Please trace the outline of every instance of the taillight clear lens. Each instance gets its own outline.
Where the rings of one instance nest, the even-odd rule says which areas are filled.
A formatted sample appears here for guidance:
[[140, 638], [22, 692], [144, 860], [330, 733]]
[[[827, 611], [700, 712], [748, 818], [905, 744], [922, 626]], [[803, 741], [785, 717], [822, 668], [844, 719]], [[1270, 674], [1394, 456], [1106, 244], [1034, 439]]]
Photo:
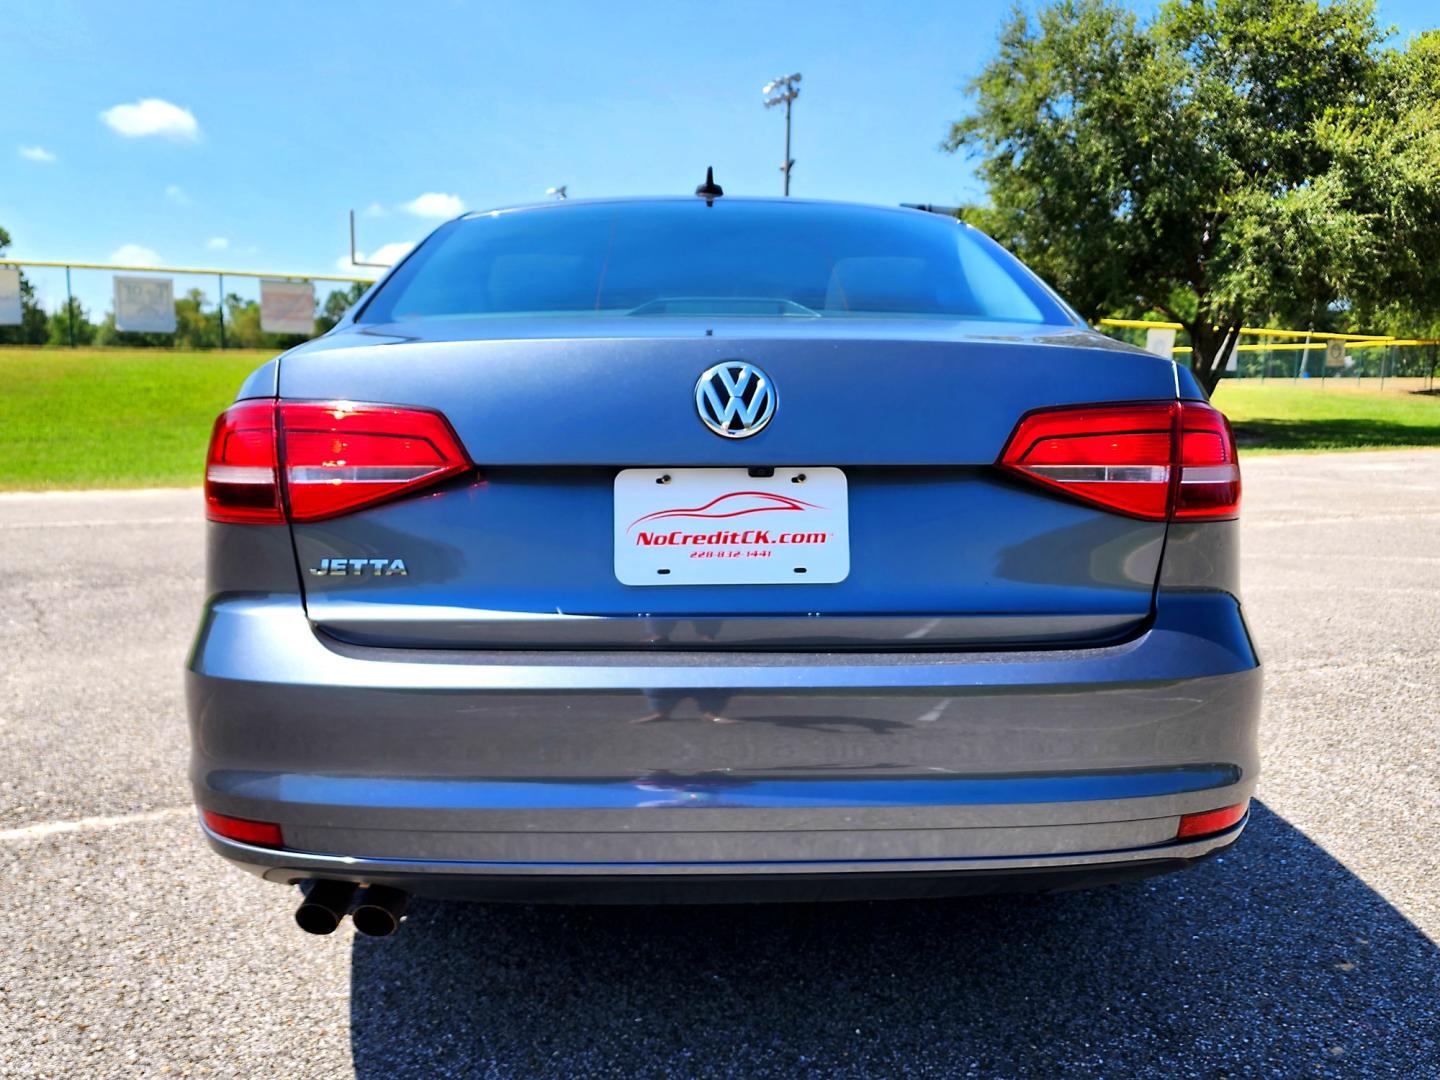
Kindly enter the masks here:
[[[259, 524], [283, 523], [286, 519], [282, 506], [288, 504], [290, 521], [312, 521], [332, 517], [434, 484], [473, 467], [444, 416], [429, 410], [375, 404], [248, 401], [231, 406], [216, 422], [207, 463], [206, 490], [209, 519], [214, 521]], [[281, 497], [282, 460], [285, 499]]]
[[279, 408], [284, 467], [291, 520], [308, 521], [334, 516], [430, 485], [471, 468], [468, 458], [445, 418], [433, 411], [385, 405], [334, 403], [282, 403]]
[[1208, 405], [1196, 402], [1166, 402], [1060, 408], [1031, 413], [1021, 420], [1001, 456], [999, 466], [1074, 497], [1128, 515], [1148, 520], [1229, 518], [1237, 515], [1239, 498], [1239, 472], [1231, 430], [1222, 415]]
[[205, 490], [209, 520], [229, 523], [276, 524], [284, 521], [278, 488], [275, 405], [273, 400], [239, 402], [217, 417], [207, 458]]

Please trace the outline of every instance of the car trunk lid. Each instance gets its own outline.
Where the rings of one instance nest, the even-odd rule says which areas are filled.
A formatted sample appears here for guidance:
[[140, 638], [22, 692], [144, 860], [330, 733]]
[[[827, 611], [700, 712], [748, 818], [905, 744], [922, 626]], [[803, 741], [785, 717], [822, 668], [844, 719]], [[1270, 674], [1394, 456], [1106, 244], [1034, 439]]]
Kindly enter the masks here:
[[[1037, 408], [1094, 402], [1172, 399], [1174, 366], [1081, 330], [894, 320], [549, 319], [496, 327], [488, 340], [474, 340], [475, 323], [375, 328], [332, 336], [285, 357], [279, 378], [282, 399], [398, 403], [443, 411], [478, 469], [421, 494], [293, 528], [311, 618], [322, 630], [350, 641], [405, 647], [616, 648], [985, 648], [1105, 642], [1133, 631], [1149, 616], [1166, 525], [1115, 514], [1026, 484], [993, 467], [1020, 417]], [[681, 471], [723, 468], [755, 475], [754, 487], [809, 470], [839, 470], [844, 479], [848, 566], [840, 581], [637, 586], [617, 577], [616, 477], [629, 470]], [[762, 369], [780, 396], [772, 421], [751, 438], [722, 438], [697, 416], [696, 381], [709, 366], [740, 359]]]

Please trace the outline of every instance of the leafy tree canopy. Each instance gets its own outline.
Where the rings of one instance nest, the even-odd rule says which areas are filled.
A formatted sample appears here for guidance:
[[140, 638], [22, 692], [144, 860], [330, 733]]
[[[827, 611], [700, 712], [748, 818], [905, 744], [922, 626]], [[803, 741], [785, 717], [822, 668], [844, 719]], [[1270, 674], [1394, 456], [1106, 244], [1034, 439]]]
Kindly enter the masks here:
[[1383, 324], [1431, 325], [1440, 313], [1440, 34], [1428, 31], [1401, 48], [1388, 47], [1369, 0], [1170, 0], [1147, 25], [1113, 0], [1058, 0], [1032, 18], [1017, 10], [1002, 30], [997, 54], [972, 84], [975, 111], [953, 125], [945, 148], [977, 155], [991, 202], [965, 213], [1051, 281], [1088, 317], [1152, 311], [1186, 325], [1196, 376], [1211, 389], [1240, 325], [1275, 319], [1306, 326], [1330, 312]]
[[[35, 299], [33, 284], [21, 272], [20, 276], [21, 324], [0, 326], [0, 344], [41, 344], [46, 341], [48, 329], [46, 315]], [[0, 226], [0, 261], [12, 242], [11, 235]]]

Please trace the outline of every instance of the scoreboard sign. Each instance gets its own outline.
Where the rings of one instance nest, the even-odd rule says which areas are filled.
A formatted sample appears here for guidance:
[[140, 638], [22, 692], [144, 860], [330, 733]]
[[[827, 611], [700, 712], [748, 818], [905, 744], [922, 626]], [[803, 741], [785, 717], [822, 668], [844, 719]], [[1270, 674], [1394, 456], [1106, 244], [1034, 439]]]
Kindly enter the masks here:
[[114, 277], [114, 308], [116, 329], [123, 331], [160, 333], [174, 333], [176, 326], [173, 286], [173, 280], [169, 278], [118, 276]]
[[261, 327], [265, 332], [276, 333], [313, 335], [314, 331], [315, 307], [315, 293], [313, 284], [306, 282], [291, 282], [272, 280], [262, 280], [260, 284], [261, 300]]
[[17, 269], [0, 266], [0, 325], [20, 325], [23, 320], [20, 286], [20, 275]]

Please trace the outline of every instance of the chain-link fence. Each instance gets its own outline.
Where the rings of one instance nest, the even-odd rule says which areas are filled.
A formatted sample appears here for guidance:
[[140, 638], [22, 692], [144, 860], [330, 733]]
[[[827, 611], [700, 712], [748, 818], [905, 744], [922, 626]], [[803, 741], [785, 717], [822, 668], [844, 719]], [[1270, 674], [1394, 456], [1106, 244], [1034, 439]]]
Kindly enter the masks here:
[[[1440, 342], [1412, 339], [1393, 339], [1356, 335], [1315, 335], [1316, 340], [1307, 340], [1304, 331], [1276, 331], [1267, 336], [1262, 328], [1245, 331], [1222, 377], [1248, 380], [1305, 382], [1395, 389], [1434, 390], [1440, 370]], [[1101, 330], [1108, 335], [1143, 348], [1147, 343], [1147, 326], [1128, 320], [1102, 320]], [[1186, 335], [1179, 331], [1173, 353], [1177, 360], [1188, 360], [1190, 351]]]
[[[19, 272], [20, 317], [0, 320], [0, 344], [68, 346], [120, 346], [198, 350], [224, 348], [283, 349], [327, 330], [377, 275], [365, 272], [304, 274], [213, 268], [18, 260], [0, 254], [0, 269]], [[117, 311], [119, 281], [143, 281], [168, 286], [173, 319], [163, 319], [171, 328], [157, 330], [128, 328]], [[290, 289], [290, 307], [279, 326], [265, 298], [267, 288], [281, 296]], [[308, 299], [294, 295], [296, 287], [308, 287]]]
[[1338, 348], [1322, 346], [1295, 347], [1282, 343], [1262, 342], [1243, 350], [1237, 350], [1235, 370], [1226, 372], [1227, 377], [1266, 380], [1373, 380], [1378, 383], [1399, 380], [1424, 383], [1427, 390], [1433, 388], [1437, 362], [1437, 344], [1420, 342], [1403, 344], [1365, 343], [1345, 343]]

